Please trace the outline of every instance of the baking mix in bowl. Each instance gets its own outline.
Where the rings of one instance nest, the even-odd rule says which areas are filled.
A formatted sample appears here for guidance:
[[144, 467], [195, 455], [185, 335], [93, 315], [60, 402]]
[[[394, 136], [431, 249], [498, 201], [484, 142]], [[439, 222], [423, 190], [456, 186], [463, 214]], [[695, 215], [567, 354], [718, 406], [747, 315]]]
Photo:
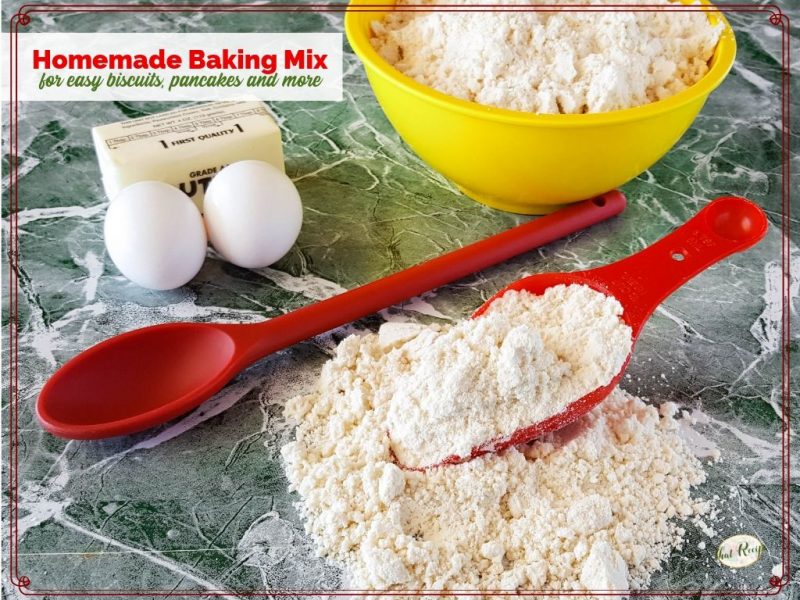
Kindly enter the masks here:
[[[635, 107], [670, 97], [696, 83], [708, 72], [710, 61], [724, 27], [721, 22], [711, 23], [704, 12], [623, 12], [525, 11], [524, 7], [532, 2], [519, 2], [521, 11], [479, 12], [390, 12], [371, 24], [371, 43], [381, 57], [401, 72], [421, 83], [451, 96], [489, 106], [534, 113], [565, 114], [596, 113]], [[441, 2], [400, 0], [397, 7], [424, 4], [435, 6]], [[447, 5], [471, 5], [468, 0], [447, 1]], [[554, 4], [596, 4], [585, 0], [562, 2]], [[670, 0], [660, 0], [653, 5], [671, 6]], [[630, 0], [621, 4], [636, 5]]]
[[[663, 156], [687, 130], [713, 90], [724, 80], [733, 63], [737, 49], [733, 32], [723, 16], [705, 1], [690, 10], [672, 10], [663, 14], [645, 12], [634, 18], [624, 12], [605, 13], [602, 8], [585, 9], [578, 16], [598, 22], [615, 17], [629, 29], [647, 17], [693, 23], [699, 37], [687, 34], [682, 42], [655, 40], [647, 51], [654, 57], [656, 46], [671, 47], [674, 60], [642, 62], [638, 69], [648, 72], [649, 83], [637, 82], [631, 73], [599, 66], [594, 79], [580, 72], [600, 60], [584, 47], [582, 38], [575, 37], [572, 59], [553, 53], [557, 64], [541, 64], [540, 82], [550, 82], [550, 93], [543, 84], [535, 101], [571, 114], [541, 114], [491, 106], [500, 103], [487, 95], [492, 74], [514, 72], [519, 76], [504, 83], [506, 90], [519, 89], [519, 99], [533, 95], [528, 86], [534, 75], [516, 67], [517, 57], [508, 54], [509, 48], [541, 45], [543, 41], [531, 36], [530, 45], [517, 28], [506, 27], [503, 39], [513, 40], [483, 53], [489, 66], [481, 71], [468, 51], [459, 70], [441, 72], [452, 80], [448, 85], [463, 87], [483, 104], [439, 91], [401, 72], [374, 48], [376, 28], [388, 39], [391, 31], [384, 23], [396, 19], [415, 19], [432, 42], [442, 37], [433, 31], [431, 11], [418, 10], [405, 17], [397, 16], [392, 0], [352, 0], [344, 21], [350, 45], [364, 64], [367, 77], [385, 114], [405, 142], [433, 168], [455, 183], [466, 195], [492, 207], [525, 214], [540, 214], [614, 188], [641, 174]], [[612, 57], [620, 68], [631, 49], [596, 30], [585, 44], [605, 44], [616, 52]], [[565, 13], [535, 16], [542, 37], [556, 41], [556, 33], [547, 34], [547, 27], [569, 22]], [[466, 12], [464, 17], [500, 21], [503, 14]], [[475, 32], [459, 31], [471, 43], [484, 45], [476, 25]], [[461, 21], [460, 12], [436, 12], [436, 19]], [[572, 78], [573, 86], [552, 83], [557, 77]], [[391, 29], [392, 35], [403, 36], [410, 33], [404, 27]], [[699, 55], [676, 58], [692, 48], [701, 49]], [[576, 113], [591, 105], [606, 112]], [[633, 102], [647, 102], [632, 108], [611, 109]], [[680, 82], [665, 76], [670, 71], [681, 76]], [[720, 37], [706, 63], [714, 36]], [[707, 19], [708, 27], [696, 25], [696, 19]], [[375, 11], [375, 4], [386, 6], [386, 12]], [[357, 7], [368, 4], [371, 8], [362, 12]], [[636, 94], [629, 90], [636, 82]]]

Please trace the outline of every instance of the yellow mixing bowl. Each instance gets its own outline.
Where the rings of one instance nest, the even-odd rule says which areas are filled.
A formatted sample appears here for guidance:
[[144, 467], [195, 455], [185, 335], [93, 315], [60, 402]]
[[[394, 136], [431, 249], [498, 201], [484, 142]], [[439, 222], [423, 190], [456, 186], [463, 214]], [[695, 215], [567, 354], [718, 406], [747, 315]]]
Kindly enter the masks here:
[[491, 207], [522, 214], [539, 214], [553, 211], [561, 205], [594, 196], [621, 185], [646, 170], [669, 150], [689, 127], [710, 94], [725, 78], [735, 59], [736, 45], [731, 27], [720, 13], [708, 13], [712, 22], [723, 21], [725, 28], [711, 61], [709, 72], [696, 84], [664, 100], [634, 108], [594, 114], [533, 114], [488, 107], [443, 94], [404, 75], [380, 57], [370, 44], [370, 23], [386, 15], [375, 8], [358, 10], [359, 4], [392, 6], [395, 0], [351, 0], [345, 19], [346, 35], [354, 51], [364, 64], [367, 76], [377, 99], [389, 120], [406, 143], [425, 161], [456, 184], [466, 195]]

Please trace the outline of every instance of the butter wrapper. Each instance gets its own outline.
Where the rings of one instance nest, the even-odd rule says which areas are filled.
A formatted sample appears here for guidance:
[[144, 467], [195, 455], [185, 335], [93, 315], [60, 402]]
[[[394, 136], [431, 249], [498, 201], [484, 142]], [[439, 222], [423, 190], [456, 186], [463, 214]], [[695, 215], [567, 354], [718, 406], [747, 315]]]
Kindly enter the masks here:
[[178, 187], [192, 198], [202, 213], [204, 193], [213, 176], [228, 164], [243, 160], [263, 160], [284, 171], [283, 156], [280, 131], [263, 102], [254, 98], [207, 103], [105, 125], [94, 127], [92, 133], [106, 195], [112, 200], [121, 189], [133, 183], [144, 180], [158, 180]]

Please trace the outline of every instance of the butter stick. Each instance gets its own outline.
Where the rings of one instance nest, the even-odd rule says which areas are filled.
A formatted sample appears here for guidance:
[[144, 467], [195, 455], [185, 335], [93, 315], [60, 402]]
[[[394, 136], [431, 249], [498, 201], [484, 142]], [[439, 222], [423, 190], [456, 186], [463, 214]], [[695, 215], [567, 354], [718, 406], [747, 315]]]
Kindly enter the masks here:
[[233, 162], [252, 159], [267, 162], [284, 171], [280, 131], [263, 103], [255, 98], [207, 103], [96, 127], [91, 130], [106, 193], [110, 200], [124, 187], [141, 180], [159, 180], [178, 187], [192, 198], [202, 212], [205, 189], [215, 174], [225, 166]]

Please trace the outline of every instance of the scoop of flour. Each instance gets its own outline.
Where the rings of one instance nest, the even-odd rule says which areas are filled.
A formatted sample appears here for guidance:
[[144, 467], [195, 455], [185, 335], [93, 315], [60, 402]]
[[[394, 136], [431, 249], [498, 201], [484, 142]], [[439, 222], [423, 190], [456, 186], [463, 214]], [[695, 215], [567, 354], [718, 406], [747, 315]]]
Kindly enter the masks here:
[[391, 446], [399, 462], [408, 467], [433, 465], [452, 455], [469, 456], [471, 449], [483, 443], [506, 437], [518, 429], [562, 412], [569, 404], [597, 388], [608, 384], [620, 370], [631, 350], [631, 328], [621, 320], [622, 307], [616, 299], [581, 285], [559, 285], [548, 289], [541, 295], [511, 291], [498, 298], [481, 317], [460, 322], [454, 326], [426, 328], [393, 349], [377, 364], [385, 384], [379, 392], [388, 402], [386, 427], [391, 439]]

